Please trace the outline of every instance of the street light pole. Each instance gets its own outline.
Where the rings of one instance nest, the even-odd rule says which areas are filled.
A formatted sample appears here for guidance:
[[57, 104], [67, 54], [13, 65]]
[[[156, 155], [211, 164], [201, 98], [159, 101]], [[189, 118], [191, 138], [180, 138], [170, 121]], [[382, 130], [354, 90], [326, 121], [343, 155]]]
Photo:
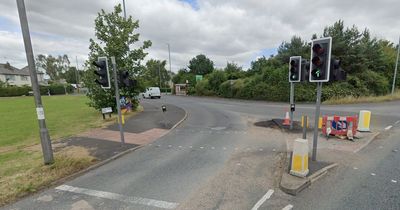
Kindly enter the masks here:
[[398, 62], [399, 58], [400, 46], [400, 35], [399, 37], [399, 41], [397, 53], [396, 63], [395, 68], [393, 80], [392, 86], [392, 90], [391, 94], [393, 95], [394, 94], [396, 79], [397, 74]]
[[126, 19], [126, 13], [125, 0], [123, 0], [123, 4], [124, 16], [125, 21]]
[[42, 104], [40, 92], [38, 82], [36, 71], [32, 46], [31, 42], [29, 29], [24, 1], [25, 0], [16, 0], [19, 16], [21, 27], [28, 65], [29, 70], [31, 79], [32, 86], [32, 90], [34, 95], [36, 109], [40, 132], [41, 143], [44, 161], [44, 164], [53, 164], [54, 160], [51, 142], [47, 127], [46, 126], [43, 106]]
[[171, 62], [170, 49], [170, 45], [171, 44], [167, 43], [168, 47], [169, 57], [169, 69], [171, 75]]

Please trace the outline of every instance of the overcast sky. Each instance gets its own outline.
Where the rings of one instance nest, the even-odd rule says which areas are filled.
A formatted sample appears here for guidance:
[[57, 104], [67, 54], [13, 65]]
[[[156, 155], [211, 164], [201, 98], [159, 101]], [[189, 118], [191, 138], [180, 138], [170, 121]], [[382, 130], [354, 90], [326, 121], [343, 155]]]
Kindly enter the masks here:
[[[309, 39], [313, 33], [321, 34], [324, 26], [332, 24], [339, 19], [344, 20], [347, 26], [356, 25], [360, 28], [368, 27], [374, 36], [387, 39], [396, 43], [400, 34], [400, 0], [364, 0], [360, 1], [338, 0], [306, 0], [302, 1], [296, 0], [184, 0], [126, 0], [127, 14], [139, 19], [140, 27], [140, 40], [152, 40], [153, 46], [148, 50], [150, 58], [168, 60], [168, 49], [166, 43], [170, 43], [172, 70], [176, 71], [180, 68], [187, 66], [190, 59], [196, 55], [202, 53], [212, 59], [217, 67], [224, 67], [227, 61], [233, 61], [246, 68], [251, 61], [262, 55], [268, 56], [275, 53], [277, 48], [282, 41], [289, 40], [291, 36], [298, 35], [305, 39]], [[94, 37], [94, 20], [100, 8], [110, 12], [115, 4], [123, 0], [25, 0], [35, 55], [40, 54], [49, 54], [54, 55], [67, 54], [74, 65], [76, 55], [81, 66], [88, 54], [89, 38]], [[22, 67], [26, 65], [26, 60], [15, 0], [0, 0], [0, 63], [8, 62], [17, 67]]]

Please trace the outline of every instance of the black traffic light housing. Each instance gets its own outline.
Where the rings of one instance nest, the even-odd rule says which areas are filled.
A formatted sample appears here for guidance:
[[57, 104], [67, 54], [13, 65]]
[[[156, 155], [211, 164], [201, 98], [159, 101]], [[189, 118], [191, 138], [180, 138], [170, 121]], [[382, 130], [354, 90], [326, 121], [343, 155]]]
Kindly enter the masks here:
[[300, 75], [301, 77], [301, 60], [302, 60], [301, 56], [291, 56], [289, 62], [289, 82], [300, 82], [301, 80]]
[[96, 69], [94, 72], [99, 78], [95, 80], [96, 83], [100, 85], [104, 89], [109, 89], [111, 88], [110, 83], [110, 79], [108, 65], [107, 57], [100, 57], [99, 56], [98, 61], [93, 61], [93, 63], [92, 64], [97, 67], [97, 71]]
[[129, 71], [124, 70], [119, 73], [119, 83], [121, 87], [123, 87], [132, 88], [136, 86], [137, 81], [135, 79], [131, 79], [130, 76]]
[[301, 81], [303, 82], [307, 82], [309, 81], [309, 77], [310, 63], [307, 59], [302, 59], [301, 62]]
[[347, 74], [345, 70], [341, 68], [341, 61], [337, 59], [331, 59], [331, 66], [330, 81], [345, 81], [347, 77]]
[[332, 38], [330, 37], [323, 37], [325, 38], [316, 39], [312, 40], [311, 45], [311, 57], [309, 80], [311, 82], [328, 82], [330, 78], [331, 56]]

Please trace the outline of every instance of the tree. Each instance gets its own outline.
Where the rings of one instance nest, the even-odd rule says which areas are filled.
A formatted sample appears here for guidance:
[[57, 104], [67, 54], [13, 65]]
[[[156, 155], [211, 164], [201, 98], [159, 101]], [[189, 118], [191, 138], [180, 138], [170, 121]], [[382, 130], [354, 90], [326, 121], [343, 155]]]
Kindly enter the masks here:
[[[168, 86], [168, 81], [170, 80], [170, 76], [165, 66], [166, 66], [166, 60], [162, 61], [153, 59], [146, 61], [146, 68], [145, 68], [143, 73], [142, 74], [142, 78], [143, 84], [148, 87], [149, 86], [160, 86], [160, 82], [161, 80], [161, 87], [165, 87], [164, 88]], [[161, 75], [161, 79], [160, 80], [160, 75]]]
[[278, 48], [278, 53], [276, 57], [281, 63], [286, 64], [288, 63], [291, 56], [301, 56], [305, 58], [311, 57], [310, 56], [310, 48], [307, 43], [297, 36], [293, 36], [290, 42], [282, 42], [282, 43]]
[[46, 73], [50, 76], [51, 80], [57, 80], [62, 79], [61, 74], [65, 73], [68, 69], [70, 64], [70, 62], [67, 55], [65, 54], [61, 56], [61, 55], [54, 57], [51, 55], [47, 55], [39, 54], [36, 59], [36, 65], [37, 67], [45, 69]]
[[[130, 16], [125, 20], [122, 15], [122, 9], [120, 4], [117, 4], [111, 13], [107, 13], [103, 10], [101, 10], [95, 20], [95, 33], [96, 39], [90, 39], [90, 50], [89, 57], [85, 64], [88, 70], [83, 79], [84, 83], [89, 90], [87, 94], [90, 100], [89, 105], [99, 110], [104, 107], [116, 107], [114, 86], [112, 84], [111, 89], [103, 90], [95, 81], [96, 76], [93, 72], [97, 69], [92, 65], [92, 61], [96, 61], [99, 56], [107, 56], [109, 63], [110, 75], [113, 79], [111, 61], [110, 57], [115, 56], [118, 71], [126, 70], [130, 73], [131, 77], [139, 75], [143, 71], [144, 67], [141, 64], [147, 54], [143, 51], [151, 46], [151, 41], [144, 41], [142, 46], [133, 49], [133, 44], [139, 41], [139, 34], [134, 31], [139, 28], [139, 22]], [[138, 103], [135, 98], [139, 92], [138, 88], [121, 88], [120, 92], [122, 96], [126, 96], [132, 98], [134, 106]]]
[[212, 61], [204, 55], [202, 54], [200, 54], [193, 58], [189, 61], [189, 65], [188, 67], [190, 71], [189, 72], [196, 75], [205, 75], [210, 73], [214, 70], [214, 66], [213, 61]]
[[60, 77], [66, 80], [67, 83], [73, 84], [77, 84], [80, 79], [83, 75], [83, 71], [77, 71], [76, 67], [69, 67], [68, 70], [63, 73], [62, 73]]
[[224, 69], [225, 72], [227, 76], [228, 81], [229, 80], [235, 80], [240, 78], [244, 76], [244, 72], [241, 66], [240, 68], [236, 63], [232, 62], [231, 64], [229, 61]]

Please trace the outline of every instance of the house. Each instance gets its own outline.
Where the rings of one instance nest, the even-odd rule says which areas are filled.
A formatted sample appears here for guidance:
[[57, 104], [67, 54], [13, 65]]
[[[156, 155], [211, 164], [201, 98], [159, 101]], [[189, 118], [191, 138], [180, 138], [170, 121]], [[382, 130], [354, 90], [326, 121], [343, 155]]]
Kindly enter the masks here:
[[[25, 86], [23, 85], [31, 86], [31, 80], [29, 71], [27, 66], [21, 69], [11, 66], [8, 62], [4, 64], [0, 64], [0, 80], [12, 86]], [[39, 84], [43, 84], [44, 85], [48, 83], [44, 80], [44, 73], [40, 72], [37, 72], [37, 75]]]

